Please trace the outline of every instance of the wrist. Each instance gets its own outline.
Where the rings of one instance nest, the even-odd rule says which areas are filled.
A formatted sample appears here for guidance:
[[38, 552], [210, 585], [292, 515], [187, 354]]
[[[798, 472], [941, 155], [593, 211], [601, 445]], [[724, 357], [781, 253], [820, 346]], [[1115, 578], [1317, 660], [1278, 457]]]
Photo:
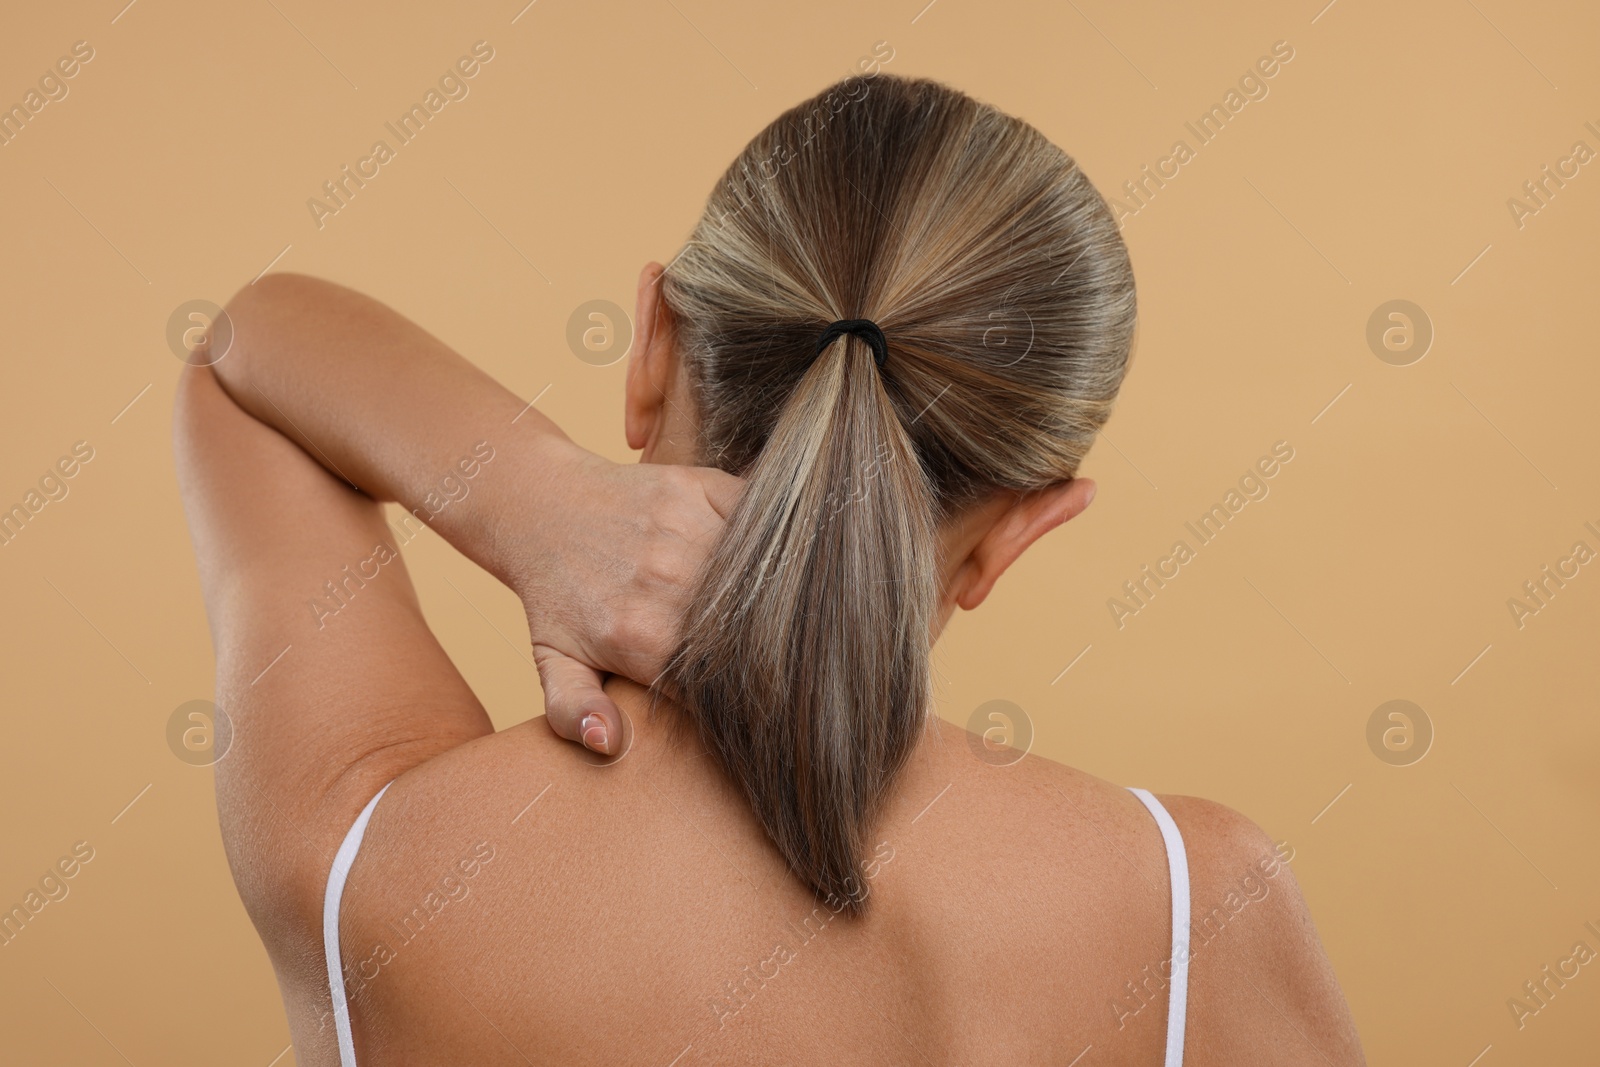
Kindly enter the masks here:
[[570, 535], [562, 536], [562, 519], [571, 514], [574, 503], [592, 483], [592, 465], [606, 461], [578, 445], [550, 421], [541, 417], [539, 423], [524, 429], [520, 423], [514, 428], [520, 432], [506, 441], [507, 469], [500, 473], [515, 490], [502, 496], [493, 521], [497, 577], [528, 604], [550, 586], [552, 562], [571, 551]]

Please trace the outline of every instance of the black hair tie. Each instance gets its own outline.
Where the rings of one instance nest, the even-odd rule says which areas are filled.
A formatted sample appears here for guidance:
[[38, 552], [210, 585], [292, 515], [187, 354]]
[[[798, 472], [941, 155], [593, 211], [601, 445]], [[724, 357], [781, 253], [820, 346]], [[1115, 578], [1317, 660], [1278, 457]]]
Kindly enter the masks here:
[[847, 319], [836, 321], [829, 325], [822, 334], [815, 349], [813, 356], [819, 355], [826, 347], [843, 334], [852, 333], [863, 338], [873, 350], [875, 363], [881, 369], [885, 367], [888, 353], [887, 341], [881, 328], [869, 319]]

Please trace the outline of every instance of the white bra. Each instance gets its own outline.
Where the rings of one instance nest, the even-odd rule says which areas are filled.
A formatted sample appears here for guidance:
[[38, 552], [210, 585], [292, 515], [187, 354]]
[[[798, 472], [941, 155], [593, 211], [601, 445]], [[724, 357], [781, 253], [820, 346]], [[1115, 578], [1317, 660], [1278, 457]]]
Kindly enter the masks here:
[[[1190, 888], [1186, 851], [1180, 832], [1168, 812], [1150, 792], [1139, 788], [1129, 789], [1150, 812], [1159, 827], [1166, 850], [1171, 887], [1172, 920], [1170, 993], [1164, 1067], [1182, 1067], [1187, 999], [1190, 922]], [[375, 806], [389, 786], [385, 785], [366, 805], [349, 830], [334, 859], [325, 891], [323, 925], [325, 952], [341, 1067], [357, 1067], [343, 975], [339, 939], [339, 908], [345, 884]]]

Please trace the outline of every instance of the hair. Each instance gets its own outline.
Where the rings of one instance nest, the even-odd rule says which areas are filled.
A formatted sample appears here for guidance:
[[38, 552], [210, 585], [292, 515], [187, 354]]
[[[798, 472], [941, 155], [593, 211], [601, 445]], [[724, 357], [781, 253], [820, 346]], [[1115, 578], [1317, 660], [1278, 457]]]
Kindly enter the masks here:
[[[1135, 287], [1128, 254], [1108, 205], [1071, 158], [1030, 125], [932, 80], [879, 74], [848, 78], [781, 115], [750, 142], [709, 196], [704, 215], [660, 282], [698, 423], [700, 461], [747, 478], [746, 487], [697, 579], [676, 651], [654, 688], [681, 706], [795, 873], [839, 911], [863, 915], [868, 891], [857, 873], [874, 818], [931, 715], [930, 648], [940, 590], [938, 525], [998, 490], [1023, 494], [1072, 479], [1111, 407], [1123, 377], [1136, 320]], [[863, 338], [845, 333], [814, 356], [819, 337], [833, 320], [869, 317], [885, 331], [889, 356], [881, 369]]]

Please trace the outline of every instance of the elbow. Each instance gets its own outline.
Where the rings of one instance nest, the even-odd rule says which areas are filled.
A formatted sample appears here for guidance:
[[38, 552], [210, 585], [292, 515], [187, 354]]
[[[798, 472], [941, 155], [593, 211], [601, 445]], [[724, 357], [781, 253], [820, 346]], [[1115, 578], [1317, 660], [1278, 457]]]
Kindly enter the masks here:
[[188, 361], [180, 373], [174, 395], [172, 414], [172, 444], [181, 482], [192, 460], [205, 446], [206, 429], [209, 424], [208, 413], [214, 409], [218, 389], [212, 367], [199, 363]]
[[275, 325], [303, 309], [327, 283], [309, 276], [286, 272], [266, 274], [242, 286], [229, 299], [214, 322], [207, 324], [198, 343], [191, 350], [185, 362], [209, 368], [226, 391], [235, 398], [250, 385], [250, 369], [262, 360], [271, 358]]
[[230, 299], [226, 308], [240, 311], [281, 306], [290, 302], [302, 304], [331, 283], [312, 276], [290, 272], [272, 272], [264, 275], [240, 287]]

